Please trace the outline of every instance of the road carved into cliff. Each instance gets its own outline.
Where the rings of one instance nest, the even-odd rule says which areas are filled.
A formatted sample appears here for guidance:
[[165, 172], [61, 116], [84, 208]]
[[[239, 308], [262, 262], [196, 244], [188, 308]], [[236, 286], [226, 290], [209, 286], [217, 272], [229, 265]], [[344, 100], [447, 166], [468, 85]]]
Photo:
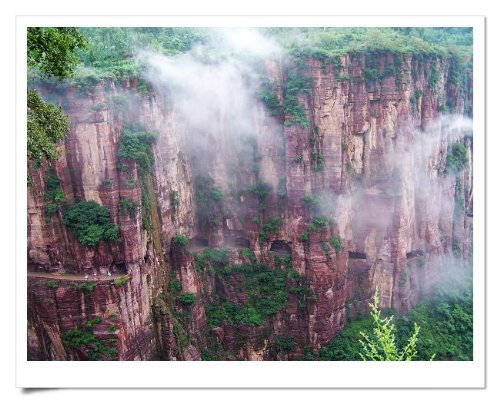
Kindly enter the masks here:
[[81, 274], [76, 275], [72, 274], [54, 274], [42, 272], [28, 272], [28, 277], [32, 277], [41, 278], [62, 280], [75, 281], [80, 281], [84, 282], [89, 281], [98, 281], [102, 282], [114, 280], [121, 277], [125, 275], [124, 273], [112, 274], [110, 276], [106, 275], [97, 275], [97, 276]]

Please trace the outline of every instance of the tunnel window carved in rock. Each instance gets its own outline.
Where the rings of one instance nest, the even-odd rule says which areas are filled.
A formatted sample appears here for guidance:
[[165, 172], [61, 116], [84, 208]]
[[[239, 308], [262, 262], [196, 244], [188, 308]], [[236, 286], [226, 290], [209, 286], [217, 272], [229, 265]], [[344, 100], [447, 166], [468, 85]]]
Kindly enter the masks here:
[[366, 253], [355, 251], [349, 251], [348, 254], [350, 259], [366, 259], [367, 257]]
[[409, 258], [419, 257], [424, 255], [424, 252], [421, 250], [413, 250], [415, 251], [411, 251], [406, 254], [406, 257]]
[[272, 242], [271, 246], [270, 251], [280, 255], [290, 255], [292, 254], [292, 250], [291, 248], [286, 241], [280, 240], [276, 240]]
[[127, 273], [127, 271], [126, 266], [124, 262], [118, 262], [120, 263], [115, 263], [114, 262], [112, 271], [116, 272], [117, 273]]

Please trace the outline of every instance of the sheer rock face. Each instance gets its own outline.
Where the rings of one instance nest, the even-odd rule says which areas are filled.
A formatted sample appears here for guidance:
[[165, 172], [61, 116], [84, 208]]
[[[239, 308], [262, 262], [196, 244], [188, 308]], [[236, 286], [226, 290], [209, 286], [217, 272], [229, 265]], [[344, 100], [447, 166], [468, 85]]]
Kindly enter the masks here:
[[[289, 307], [267, 324], [271, 332], [263, 339], [259, 327], [225, 325], [210, 330], [218, 342], [244, 360], [275, 359], [266, 349], [277, 334], [291, 336], [297, 347], [284, 358], [299, 358], [306, 344], [317, 350], [337, 334], [349, 319], [365, 312], [376, 286], [381, 290], [381, 306], [408, 312], [448, 270], [438, 270], [452, 255], [468, 256], [472, 237], [472, 139], [437, 112], [444, 102], [455, 115], [468, 115], [471, 110], [471, 82], [461, 89], [448, 82], [446, 62], [436, 61], [438, 74], [431, 83], [432, 68], [430, 60], [379, 54], [376, 63], [381, 78], [371, 81], [363, 77], [367, 62], [364, 56], [343, 57], [338, 65], [308, 59], [303, 74], [311, 77], [310, 92], [298, 94], [298, 103], [303, 105], [310, 125], [283, 125], [279, 117], [270, 117], [263, 105], [256, 105], [247, 111], [255, 125], [254, 151], [258, 158], [248, 157], [248, 149], [226, 136], [224, 116], [197, 139], [205, 151], [202, 158], [193, 158], [193, 134], [184, 118], [159, 94], [138, 97], [125, 90], [97, 88], [91, 95], [79, 95], [72, 89], [63, 96], [72, 125], [55, 167], [66, 200], [93, 200], [109, 209], [113, 222], [120, 226], [121, 243], [100, 243], [96, 248], [83, 247], [62, 224], [63, 205], [54, 216], [44, 217], [44, 168], [33, 172], [34, 185], [28, 189], [28, 271], [88, 274], [127, 273], [131, 279], [121, 287], [104, 280], [92, 292], [70, 287], [62, 275], [59, 288], [48, 287], [46, 279], [28, 278], [28, 359], [88, 359], [81, 351], [63, 345], [61, 335], [97, 315], [117, 328], [111, 335], [95, 329], [98, 338], [116, 338], [118, 359], [200, 359], [200, 351], [206, 344], [206, 297], [217, 288], [217, 280], [195, 269], [193, 257], [185, 248], [171, 247], [173, 237], [180, 233], [213, 247], [229, 247], [229, 263], [240, 263], [239, 249], [245, 246], [253, 250], [258, 260], [272, 265], [271, 248], [275, 240], [289, 248], [294, 270], [305, 277], [314, 299], [308, 299], [305, 307], [300, 308], [296, 296], [289, 295]], [[129, 96], [127, 116], [159, 134], [152, 149], [155, 162], [149, 176], [151, 186], [140, 186], [136, 163], [119, 161], [117, 149], [125, 114], [112, 108], [114, 98]], [[194, 181], [196, 175], [208, 176], [223, 193], [224, 216], [216, 225], [206, 226], [196, 221], [197, 206]], [[140, 205], [142, 192], [147, 192], [154, 205], [150, 230], [143, 229], [141, 209], [133, 218], [119, 213], [119, 199], [128, 198]], [[459, 175], [445, 175], [446, 154], [457, 140], [465, 145], [470, 165]], [[195, 294], [196, 302], [188, 308], [171, 308], [169, 282], [179, 279], [182, 292]], [[272, 60], [265, 65], [269, 80], [277, 82], [276, 96], [283, 101], [287, 70]], [[273, 216], [281, 219], [279, 230], [262, 243], [258, 235], [265, 221]], [[256, 184], [257, 178], [273, 188], [262, 201], [246, 189]], [[313, 211], [304, 200], [312, 194], [323, 197], [319, 211]], [[311, 231], [309, 225], [317, 215], [331, 220], [324, 226]], [[223, 290], [228, 301], [244, 302], [245, 295]], [[342, 246], [337, 252], [329, 243], [330, 237], [340, 236]], [[190, 337], [190, 344], [180, 342], [178, 326]], [[189, 320], [179, 324], [178, 317], [188, 312]], [[307, 241], [300, 237], [303, 232], [310, 234]], [[382, 74], [392, 66], [393, 74]]]
[[[85, 274], [93, 281], [93, 272], [99, 275], [96, 288], [92, 291], [78, 290], [74, 285], [55, 289], [47, 287], [47, 281], [54, 281], [53, 276], [44, 280], [30, 277], [28, 286], [29, 339], [28, 358], [33, 359], [77, 359], [74, 349], [64, 347], [61, 338], [64, 333], [75, 328], [84, 328], [85, 323], [99, 315], [105, 323], [106, 314], [113, 313], [120, 319], [116, 322], [118, 354], [114, 359], [133, 360], [155, 359], [158, 351], [172, 350], [171, 321], [158, 311], [157, 317], [153, 317], [154, 301], [166, 285], [165, 266], [171, 239], [176, 232], [194, 230], [193, 200], [189, 167], [179, 151], [180, 129], [176, 128], [175, 118], [168, 114], [152, 99], [139, 99], [132, 93], [113, 90], [106, 92], [98, 87], [94, 94], [86, 96], [69, 90], [61, 100], [68, 108], [71, 127], [61, 151], [61, 156], [54, 167], [66, 200], [59, 205], [57, 213], [48, 217], [44, 213], [44, 182], [47, 172], [43, 169], [33, 172], [34, 185], [28, 189], [28, 270], [59, 275], [64, 283], [64, 274], [81, 276], [74, 284], [83, 284]], [[109, 209], [112, 221], [120, 226], [120, 243], [101, 242], [95, 247], [84, 247], [62, 224], [64, 204], [80, 200], [93, 200]], [[157, 163], [148, 177], [152, 178], [153, 187], [141, 186], [136, 162], [120, 161], [117, 154], [119, 137], [125, 113], [130, 119], [158, 132], [158, 140], [153, 150]], [[144, 230], [142, 219], [146, 216], [140, 208], [131, 216], [119, 212], [119, 199], [130, 199], [140, 206], [142, 191], [148, 195], [153, 205], [150, 231]], [[102, 284], [109, 271], [114, 275], [129, 274], [130, 280], [120, 287], [114, 286], [112, 280]], [[113, 100], [119, 97], [129, 102], [129, 110], [118, 114], [112, 110]], [[179, 208], [173, 208], [170, 195], [171, 190], [178, 190]], [[80, 354], [81, 359], [89, 358]]]

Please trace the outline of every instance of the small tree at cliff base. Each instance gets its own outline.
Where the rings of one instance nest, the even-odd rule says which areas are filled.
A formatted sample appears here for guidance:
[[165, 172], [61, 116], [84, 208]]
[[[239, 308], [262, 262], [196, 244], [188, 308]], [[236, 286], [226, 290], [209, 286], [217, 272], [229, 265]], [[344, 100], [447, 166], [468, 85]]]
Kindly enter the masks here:
[[420, 328], [415, 322], [414, 326], [414, 330], [407, 343], [401, 349], [397, 346], [395, 338], [396, 330], [395, 326], [392, 322], [393, 316], [387, 317], [383, 317], [379, 306], [379, 292], [377, 287], [372, 303], [369, 304], [371, 309], [370, 315], [374, 323], [373, 336], [372, 338], [362, 331], [360, 333], [361, 337], [360, 342], [363, 350], [359, 353], [363, 361], [411, 361], [417, 354], [417, 350], [416, 343]]

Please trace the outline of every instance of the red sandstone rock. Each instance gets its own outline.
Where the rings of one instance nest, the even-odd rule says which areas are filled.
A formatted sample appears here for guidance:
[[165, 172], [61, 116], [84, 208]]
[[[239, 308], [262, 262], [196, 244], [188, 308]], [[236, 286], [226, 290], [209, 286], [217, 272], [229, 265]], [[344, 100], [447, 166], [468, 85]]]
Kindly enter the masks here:
[[[193, 256], [170, 245], [175, 233], [207, 239], [211, 247], [231, 246], [230, 263], [241, 263], [235, 243], [237, 238], [248, 244], [260, 261], [270, 263], [269, 251], [273, 240], [282, 240], [291, 246], [294, 269], [305, 277], [316, 300], [308, 300], [304, 312], [298, 308], [297, 298], [291, 294], [289, 308], [274, 318], [271, 337], [259, 337], [259, 328], [248, 326], [215, 328], [211, 331], [216, 340], [243, 359], [276, 359], [264, 351], [274, 335], [285, 333], [299, 346], [289, 357], [299, 358], [303, 346], [310, 344], [315, 351], [338, 333], [348, 318], [364, 313], [376, 287], [381, 290], [381, 306], [407, 312], [443, 275], [436, 269], [451, 252], [454, 241], [466, 257], [472, 232], [472, 221], [464, 212], [455, 217], [455, 180], [442, 175], [448, 146], [456, 140], [457, 133], [444, 133], [436, 123], [439, 97], [449, 100], [456, 113], [471, 111], [471, 94], [445, 82], [446, 65], [439, 66], [442, 73], [434, 90], [429, 87], [430, 64], [404, 56], [398, 81], [393, 74], [371, 84], [363, 80], [364, 56], [344, 56], [340, 70], [310, 59], [305, 70], [312, 78], [311, 95], [300, 94], [298, 102], [304, 105], [310, 124], [307, 129], [295, 124], [278, 130], [262, 106], [246, 112], [255, 117], [261, 179], [274, 187], [262, 212], [254, 195], [240, 194], [238, 203], [228, 194], [227, 177], [240, 182], [242, 188], [256, 184], [250, 161], [237, 160], [238, 176], [227, 172], [225, 156], [234, 157], [234, 145], [224, 141], [224, 126], [207, 128], [206, 141], [211, 150], [207, 173], [225, 193], [225, 220], [213, 229], [196, 227], [193, 164], [186, 151], [189, 134], [182, 120], [161, 97], [143, 98], [133, 113], [148, 128], [160, 132], [153, 151], [156, 160], [152, 172], [152, 190], [156, 198], [154, 231], [146, 232], [142, 227], [141, 213], [132, 218], [118, 214], [119, 198], [130, 198], [140, 203], [141, 186], [128, 186], [128, 182], [137, 180], [137, 166], [129, 162], [129, 174], [118, 171], [117, 147], [122, 117], [108, 109], [93, 113], [90, 106], [107, 100], [102, 88], [91, 97], [79, 97], [72, 88], [66, 92], [72, 128], [61, 148], [62, 154], [55, 166], [66, 200], [94, 200], [110, 209], [112, 220], [120, 226], [123, 243], [116, 245], [101, 243], [97, 248], [82, 247], [63, 225], [61, 211], [47, 221], [44, 216], [44, 169], [33, 172], [34, 185], [28, 190], [28, 263], [30, 270], [63, 273], [105, 273], [110, 268], [128, 273], [131, 279], [121, 287], [105, 281], [89, 292], [68, 287], [64, 279], [58, 289], [47, 287], [46, 279], [28, 279], [28, 358], [35, 360], [86, 359], [82, 352], [63, 346], [60, 335], [98, 315], [119, 329], [108, 337], [117, 339], [118, 359], [137, 360], [157, 358], [198, 360], [204, 343], [202, 329], [207, 321], [203, 303], [215, 287], [215, 279], [208, 280], [194, 269]], [[197, 295], [187, 330], [193, 342], [179, 355], [172, 316], [161, 296], [169, 293], [165, 278], [181, 280], [182, 291]], [[313, 218], [302, 198], [309, 194], [324, 194], [329, 210], [320, 214], [336, 220], [333, 226], [311, 234], [307, 243], [298, 238]], [[261, 246], [258, 237], [259, 226], [251, 220], [281, 217], [280, 231]], [[282, 99], [283, 67], [272, 61], [266, 64], [267, 75], [278, 83], [278, 99]], [[222, 291], [232, 301], [245, 304], [247, 295], [234, 285]], [[312, 151], [322, 152], [324, 169], [316, 171], [311, 167]], [[328, 244], [329, 237], [340, 234], [343, 248], [337, 254]], [[379, 72], [395, 63], [392, 55], [379, 55]], [[466, 196], [470, 195], [472, 178], [464, 175], [458, 179]], [[427, 151], [420, 128], [429, 131], [433, 144]], [[281, 178], [286, 188], [286, 203], [276, 195]], [[173, 207], [170, 192], [177, 191], [181, 202]], [[472, 211], [472, 197], [465, 197], [465, 211]], [[424, 261], [407, 255], [421, 249]], [[111, 186], [102, 186], [105, 179], [112, 179]], [[417, 88], [423, 95], [412, 100]], [[294, 161], [297, 155], [304, 157], [301, 163]], [[349, 82], [338, 77], [351, 75]], [[119, 319], [108, 318], [115, 311]], [[135, 89], [136, 81], [126, 85]], [[325, 243], [331, 257], [325, 255]], [[239, 342], [242, 334], [247, 342]]]

